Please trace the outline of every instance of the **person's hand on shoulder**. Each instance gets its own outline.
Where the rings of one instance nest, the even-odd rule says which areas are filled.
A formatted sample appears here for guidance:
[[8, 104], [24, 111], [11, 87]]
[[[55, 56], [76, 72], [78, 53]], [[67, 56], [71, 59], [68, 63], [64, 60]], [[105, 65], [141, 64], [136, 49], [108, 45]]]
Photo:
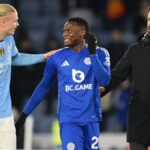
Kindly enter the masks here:
[[44, 59], [46, 60], [51, 56], [57, 52], [61, 50], [59, 49], [55, 50], [53, 50], [48, 52], [44, 54]]

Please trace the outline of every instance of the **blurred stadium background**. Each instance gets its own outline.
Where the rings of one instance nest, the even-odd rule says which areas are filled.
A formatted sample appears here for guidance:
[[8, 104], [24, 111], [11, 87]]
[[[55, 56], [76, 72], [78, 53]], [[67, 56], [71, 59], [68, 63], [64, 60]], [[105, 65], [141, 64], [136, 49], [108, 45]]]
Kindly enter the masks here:
[[[63, 47], [63, 35], [62, 37], [63, 26], [69, 17], [78, 16], [84, 17], [90, 24], [91, 31], [95, 33], [98, 40], [99, 46], [104, 46], [109, 50], [111, 58], [111, 67], [112, 69], [119, 59], [124, 53], [129, 45], [137, 41], [138, 36], [146, 30], [147, 13], [147, 9], [150, 5], [150, 0], [0, 0], [0, 3], [10, 3], [18, 10], [19, 16], [19, 21], [20, 25], [15, 36], [17, 46], [20, 52], [35, 53], [43, 53], [55, 49]], [[128, 145], [126, 142], [126, 127], [128, 103], [130, 96], [130, 79], [128, 79], [114, 91], [113, 91], [102, 99], [103, 111], [103, 121], [100, 126], [102, 132], [100, 140], [102, 150], [128, 150]], [[33, 133], [30, 132], [32, 129], [30, 125], [28, 131], [31, 135], [31, 139], [27, 135], [29, 144], [34, 149], [59, 149], [59, 142], [57, 130], [56, 114], [57, 100], [57, 81], [54, 81], [52, 91], [33, 113], [30, 119], [29, 124], [32, 124], [32, 119], [34, 119]], [[26, 67], [13, 67], [12, 72], [11, 92], [12, 96], [14, 113], [15, 117], [17, 118], [24, 105], [28, 100], [37, 84], [41, 79], [45, 63]]]

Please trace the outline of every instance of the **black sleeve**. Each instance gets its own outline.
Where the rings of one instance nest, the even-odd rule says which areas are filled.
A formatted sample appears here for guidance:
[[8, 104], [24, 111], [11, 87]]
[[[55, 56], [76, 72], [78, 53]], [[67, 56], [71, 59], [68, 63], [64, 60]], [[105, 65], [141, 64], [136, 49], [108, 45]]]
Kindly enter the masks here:
[[113, 89], [115, 89], [119, 84], [125, 80], [131, 75], [132, 67], [132, 56], [133, 46], [130, 46], [127, 50], [123, 57], [122, 57], [116, 65], [114, 69], [111, 72], [111, 79], [109, 85], [105, 87], [105, 90], [102, 94], [101, 92], [101, 97], [105, 96], [108, 93]]
[[15, 125], [16, 129], [16, 133], [17, 137], [21, 136], [21, 131], [24, 125], [25, 121], [28, 116], [28, 115], [23, 112], [22, 112], [20, 116], [19, 115], [19, 119], [16, 121]]

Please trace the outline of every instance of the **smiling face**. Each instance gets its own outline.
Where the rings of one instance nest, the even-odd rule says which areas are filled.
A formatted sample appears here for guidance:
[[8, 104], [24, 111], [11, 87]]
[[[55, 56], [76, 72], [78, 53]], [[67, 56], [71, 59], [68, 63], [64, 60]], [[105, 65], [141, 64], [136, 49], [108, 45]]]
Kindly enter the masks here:
[[84, 27], [75, 22], [67, 22], [64, 26], [63, 34], [64, 40], [64, 45], [69, 47], [73, 48], [79, 45], [83, 45], [84, 42], [83, 39], [85, 32], [86, 32]]
[[18, 25], [19, 27], [18, 18], [18, 14], [16, 9], [12, 6], [8, 4], [0, 4], [0, 40], [3, 40], [6, 36], [10, 35], [14, 35], [15, 31], [17, 27]]

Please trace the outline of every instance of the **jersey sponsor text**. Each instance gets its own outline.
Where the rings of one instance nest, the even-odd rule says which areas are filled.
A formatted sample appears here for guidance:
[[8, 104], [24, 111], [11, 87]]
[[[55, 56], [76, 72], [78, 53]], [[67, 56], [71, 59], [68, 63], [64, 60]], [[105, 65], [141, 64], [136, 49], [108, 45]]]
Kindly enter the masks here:
[[68, 92], [73, 91], [86, 90], [92, 90], [93, 86], [92, 84], [78, 84], [74, 86], [72, 85], [66, 85], [65, 87], [65, 91]]

